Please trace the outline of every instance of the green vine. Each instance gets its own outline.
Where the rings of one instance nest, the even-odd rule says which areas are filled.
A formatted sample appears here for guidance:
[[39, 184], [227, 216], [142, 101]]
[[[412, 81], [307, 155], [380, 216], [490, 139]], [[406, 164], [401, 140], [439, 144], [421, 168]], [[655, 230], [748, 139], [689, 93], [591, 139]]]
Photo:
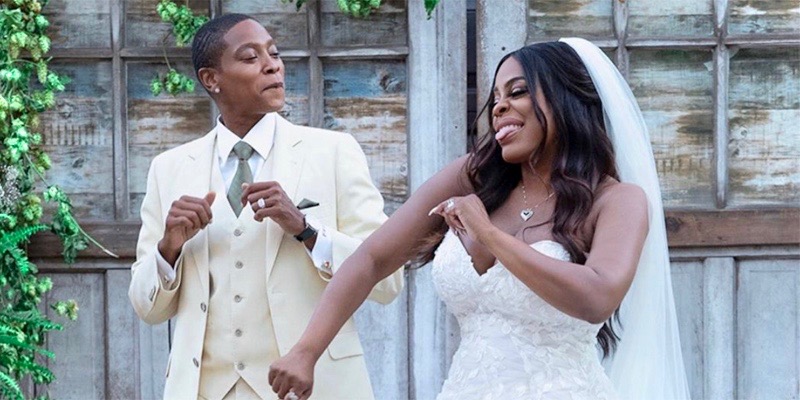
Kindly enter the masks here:
[[[339, 8], [343, 13], [359, 18], [365, 18], [380, 7], [382, 0], [337, 0], [337, 4]], [[427, 15], [429, 19], [432, 17], [432, 13], [436, 6], [441, 0], [423, 0]], [[280, 0], [285, 3], [290, 3], [294, 2], [298, 11], [309, 0]]]
[[[161, 0], [158, 4], [156, 10], [162, 21], [172, 24], [173, 28], [171, 33], [175, 38], [176, 45], [182, 47], [190, 44], [195, 34], [204, 23], [208, 21], [208, 17], [195, 15], [187, 4], [179, 6], [174, 2], [169, 0]], [[151, 81], [150, 88], [153, 95], [158, 96], [164, 91], [173, 96], [183, 93], [193, 93], [196, 85], [193, 79], [171, 67], [169, 60], [164, 49], [164, 56], [168, 69], [167, 73], [158, 75]], [[162, 46], [166, 43], [167, 35], [162, 41]]]
[[[61, 325], [49, 320], [39, 309], [42, 296], [52, 288], [52, 281], [45, 277], [39, 277], [37, 267], [29, 260], [25, 246], [33, 234], [49, 229], [60, 238], [64, 246], [63, 255], [66, 262], [74, 262], [77, 252], [96, 242], [83, 231], [73, 216], [70, 201], [60, 188], [47, 184], [43, 174], [52, 166], [49, 157], [43, 150], [39, 114], [55, 105], [55, 94], [64, 91], [69, 80], [49, 69], [49, 58], [44, 57], [50, 49], [50, 39], [46, 33], [50, 21], [40, 13], [49, 0], [0, 0], [0, 81], [0, 398], [24, 399], [19, 382], [29, 376], [35, 384], [47, 384], [55, 379], [52, 372], [37, 360], [37, 355], [53, 358], [53, 354], [45, 349], [46, 332], [63, 329]], [[55, 203], [57, 208], [50, 224], [40, 222], [43, 215], [42, 199], [36, 191], [37, 177], [48, 187], [43, 194], [44, 200]], [[74, 300], [56, 302], [51, 307], [56, 313], [72, 320], [76, 319], [78, 308]]]
[[[155, 8], [162, 21], [172, 24], [173, 28], [171, 33], [175, 38], [176, 45], [182, 47], [190, 44], [195, 34], [204, 23], [208, 21], [208, 17], [201, 15], [195, 15], [188, 5], [188, 0], [185, 5], [178, 6], [173, 0], [161, 0]], [[165, 49], [164, 57], [168, 70], [165, 74], [159, 74], [151, 80], [150, 88], [153, 95], [158, 96], [163, 92], [175, 96], [181, 93], [193, 93], [196, 85], [193, 79], [173, 68], [170, 64]], [[337, 5], [343, 13], [359, 18], [365, 18], [380, 7], [382, 0], [337, 0]], [[435, 8], [441, 0], [423, 0], [429, 20]], [[298, 12], [308, 0], [280, 0], [285, 3], [295, 3]], [[166, 44], [167, 34], [162, 41], [162, 46]]]

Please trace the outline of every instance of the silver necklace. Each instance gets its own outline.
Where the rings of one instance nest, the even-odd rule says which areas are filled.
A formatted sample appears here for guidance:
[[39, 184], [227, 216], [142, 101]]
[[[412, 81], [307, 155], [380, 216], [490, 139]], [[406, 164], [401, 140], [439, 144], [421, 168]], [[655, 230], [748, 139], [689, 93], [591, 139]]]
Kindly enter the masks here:
[[520, 213], [520, 217], [523, 221], [527, 221], [531, 219], [534, 215], [534, 211], [541, 205], [549, 200], [556, 192], [550, 192], [547, 197], [532, 207], [528, 207], [526, 192], [524, 182], [521, 182], [521, 186], [523, 194], [523, 200], [525, 208], [522, 209]]

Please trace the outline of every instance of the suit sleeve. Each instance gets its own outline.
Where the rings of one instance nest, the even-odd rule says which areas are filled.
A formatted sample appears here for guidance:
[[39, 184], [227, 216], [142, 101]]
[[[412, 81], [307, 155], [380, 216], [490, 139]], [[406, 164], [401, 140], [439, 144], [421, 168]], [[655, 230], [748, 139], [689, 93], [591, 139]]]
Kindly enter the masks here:
[[[345, 135], [337, 147], [336, 170], [337, 210], [337, 227], [328, 231], [332, 244], [332, 270], [334, 274], [349, 255], [353, 253], [358, 246], [387, 219], [383, 211], [384, 203], [383, 198], [371, 179], [365, 155], [356, 140], [349, 135]], [[402, 291], [404, 279], [403, 268], [398, 265], [398, 270], [378, 283], [371, 292], [368, 299], [387, 305]]]
[[179, 289], [182, 275], [183, 253], [175, 263], [175, 279], [171, 282], [166, 282], [158, 272], [157, 259], [157, 243], [163, 237], [165, 218], [162, 212], [159, 188], [156, 171], [157, 158], [151, 164], [147, 180], [147, 187], [141, 210], [142, 225], [137, 244], [137, 258], [131, 268], [132, 277], [129, 289], [129, 297], [137, 315], [145, 322], [149, 324], [156, 324], [164, 322], [174, 316], [177, 310]]

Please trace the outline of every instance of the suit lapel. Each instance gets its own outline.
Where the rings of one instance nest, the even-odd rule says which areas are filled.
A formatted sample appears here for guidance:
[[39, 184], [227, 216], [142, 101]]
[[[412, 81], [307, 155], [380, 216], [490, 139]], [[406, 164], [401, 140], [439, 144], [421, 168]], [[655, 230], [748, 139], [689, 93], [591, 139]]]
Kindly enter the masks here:
[[[213, 159], [215, 153], [214, 148], [216, 132], [212, 130], [192, 146], [187, 153], [186, 161], [177, 177], [179, 178], [175, 181], [179, 186], [179, 191], [184, 194], [203, 198], [210, 190], [211, 172], [214, 164]], [[209, 294], [209, 260], [208, 229], [202, 229], [185, 245], [194, 259], [204, 294]], [[217, 193], [215, 201], [227, 201], [224, 193]]]
[[[290, 199], [296, 201], [295, 197], [302, 170], [304, 154], [301, 150], [302, 144], [301, 136], [297, 132], [300, 128], [277, 115], [273, 149], [273, 180], [279, 183]], [[266, 276], [268, 280], [273, 268], [284, 232], [279, 225], [270, 219], [266, 219], [267, 231], [265, 260], [266, 268]]]

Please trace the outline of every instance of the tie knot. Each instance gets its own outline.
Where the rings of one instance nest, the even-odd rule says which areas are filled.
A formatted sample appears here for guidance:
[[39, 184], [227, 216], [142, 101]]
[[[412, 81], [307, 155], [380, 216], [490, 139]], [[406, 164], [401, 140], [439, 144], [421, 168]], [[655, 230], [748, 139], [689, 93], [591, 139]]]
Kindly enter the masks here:
[[250, 145], [243, 141], [239, 141], [233, 148], [233, 151], [240, 161], [241, 160], [246, 161], [250, 158], [254, 150]]

